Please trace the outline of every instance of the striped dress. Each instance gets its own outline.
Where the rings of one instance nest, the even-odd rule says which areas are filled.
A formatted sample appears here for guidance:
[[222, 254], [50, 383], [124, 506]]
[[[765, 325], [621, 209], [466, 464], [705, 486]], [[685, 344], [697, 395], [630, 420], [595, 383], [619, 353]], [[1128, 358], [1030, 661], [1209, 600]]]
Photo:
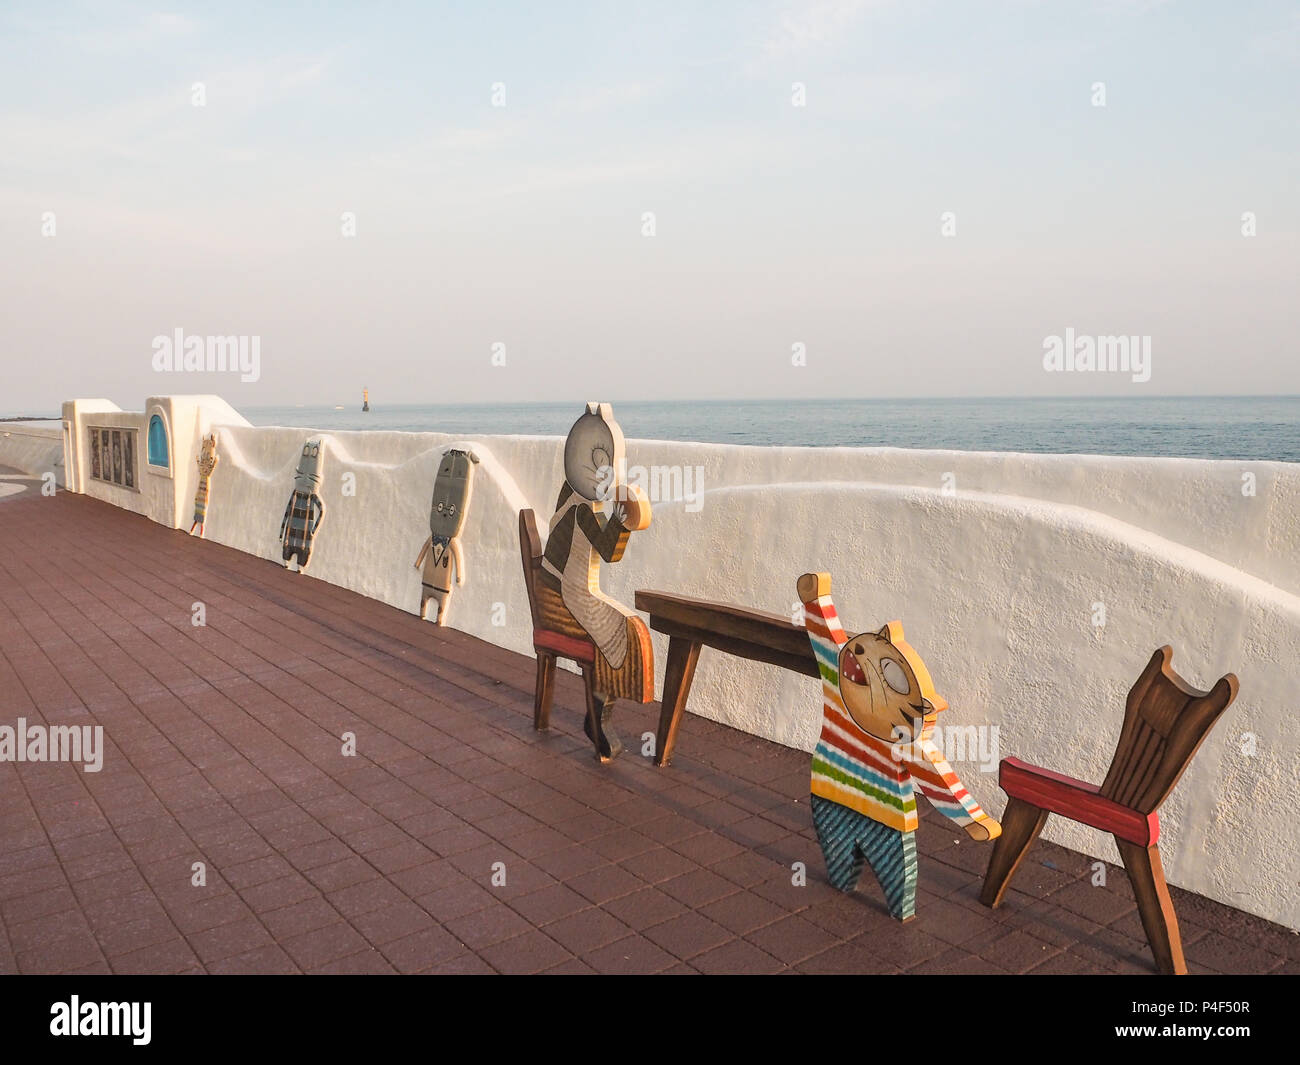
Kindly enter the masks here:
[[893, 743], [868, 735], [851, 719], [841, 699], [839, 679], [839, 653], [848, 641], [829, 595], [804, 603], [805, 626], [818, 662], [823, 686], [824, 703], [822, 731], [812, 759], [811, 793], [902, 832], [914, 832], [918, 825], [916, 794], [917, 789], [941, 812], [959, 825], [991, 820], [969, 793], [931, 738], [935, 721], [928, 719], [919, 737], [909, 743]]
[[209, 478], [201, 475], [195, 497], [192, 529], [205, 523], [209, 494]]

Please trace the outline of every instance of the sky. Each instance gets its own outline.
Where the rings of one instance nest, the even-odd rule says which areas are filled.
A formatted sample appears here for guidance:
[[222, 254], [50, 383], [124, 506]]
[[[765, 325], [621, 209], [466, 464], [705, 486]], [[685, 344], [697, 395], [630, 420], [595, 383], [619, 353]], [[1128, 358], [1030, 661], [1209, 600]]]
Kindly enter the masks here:
[[[1300, 394], [1300, 4], [1256, 3], [813, 0], [794, 2], [459, 4], [33, 4], [2, 2], [0, 28], [0, 413], [56, 413], [62, 399], [100, 396], [136, 410], [150, 394], [213, 392], [238, 406], [356, 403], [364, 386], [375, 403], [810, 397]], [[1150, 337], [1150, 380], [1123, 373], [1047, 372], [1044, 345], [1070, 328], [1077, 335]], [[256, 336], [258, 375], [156, 371], [155, 337]]]

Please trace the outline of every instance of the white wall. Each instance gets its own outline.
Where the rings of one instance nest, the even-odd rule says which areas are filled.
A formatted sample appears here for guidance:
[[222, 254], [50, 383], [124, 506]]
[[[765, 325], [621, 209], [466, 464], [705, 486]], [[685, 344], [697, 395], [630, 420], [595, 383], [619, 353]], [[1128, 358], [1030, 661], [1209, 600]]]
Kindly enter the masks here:
[[[1173, 644], [1175, 666], [1191, 683], [1206, 689], [1225, 671], [1237, 672], [1242, 690], [1162, 810], [1162, 853], [1170, 882], [1299, 929], [1296, 883], [1300, 835], [1289, 809], [1299, 786], [1296, 663], [1300, 658], [1300, 467], [1295, 464], [861, 449], [751, 448], [632, 440], [627, 447], [631, 465], [703, 466], [702, 510], [657, 500], [652, 527], [632, 538], [624, 562], [604, 569], [604, 589], [630, 604], [638, 586], [674, 591], [790, 614], [800, 572], [828, 569], [841, 618], [851, 632], [899, 618], [950, 705], [939, 724], [997, 726], [1000, 751], [1099, 783], [1118, 737], [1126, 691], [1159, 644]], [[530, 621], [519, 565], [516, 510], [525, 504], [537, 510], [543, 534], [562, 477], [560, 438], [494, 436], [471, 440], [433, 433], [332, 433], [218, 424], [222, 444], [208, 511], [207, 537], [278, 562], [280, 524], [303, 440], [326, 435], [322, 521], [307, 579], [328, 580], [414, 613], [421, 584], [413, 563], [424, 538], [437, 458], [448, 446], [473, 446], [481, 458], [463, 540], [469, 578], [450, 603], [448, 624], [514, 650], [531, 654]], [[788, 745], [811, 751], [821, 723], [817, 682], [705, 650], [689, 709]], [[1088, 854], [1118, 860], [1109, 837], [1053, 817], [1045, 835]], [[998, 814], [1006, 803], [995, 778], [969, 759], [954, 766], [981, 804]], [[656, 636], [656, 670], [661, 683], [667, 643]], [[688, 752], [695, 741], [688, 718], [677, 749]], [[1093, 626], [1094, 603], [1105, 604], [1106, 626]], [[355, 474], [356, 496], [342, 495], [346, 472]], [[1255, 495], [1242, 494], [1243, 473], [1254, 473]], [[504, 605], [504, 626], [493, 625], [496, 604]]]
[[[81, 399], [64, 402], [63, 423], [68, 432], [60, 450], [69, 472], [68, 488], [145, 516], [168, 527], [189, 529], [198, 475], [196, 459], [200, 437], [215, 423], [247, 425], [246, 421], [221, 398], [208, 395], [149, 396], [142, 411], [123, 411], [110, 401], [101, 399]], [[93, 427], [135, 429], [136, 433], [135, 485], [131, 488], [91, 477], [91, 431]], [[168, 464], [156, 465], [149, 462], [148, 431], [153, 416], [161, 417], [168, 437]]]
[[56, 485], [64, 485], [64, 460], [60, 421], [44, 422], [0, 423], [0, 466], [7, 466], [38, 477], [48, 473], [54, 473]]

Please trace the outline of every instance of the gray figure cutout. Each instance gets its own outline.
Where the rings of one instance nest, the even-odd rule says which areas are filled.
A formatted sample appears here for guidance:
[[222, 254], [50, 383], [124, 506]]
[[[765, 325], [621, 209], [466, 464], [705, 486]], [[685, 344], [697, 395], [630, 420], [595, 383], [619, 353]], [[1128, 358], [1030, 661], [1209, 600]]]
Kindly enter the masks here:
[[444, 622], [454, 583], [463, 585], [465, 569], [459, 535], [462, 530], [472, 492], [474, 467], [480, 460], [473, 452], [453, 449], [443, 454], [435, 482], [430, 511], [430, 535], [424, 543], [415, 561], [415, 568], [422, 570], [422, 589], [419, 613], [422, 619], [426, 619], [426, 608], [431, 599], [438, 603], [434, 621], [441, 626]]
[[295, 476], [293, 491], [286, 507], [280, 531], [284, 564], [288, 569], [290, 560], [296, 556], [300, 573], [304, 571], [310, 560], [314, 536], [323, 517], [324, 505], [318, 494], [323, 464], [322, 439], [310, 439], [305, 442]]

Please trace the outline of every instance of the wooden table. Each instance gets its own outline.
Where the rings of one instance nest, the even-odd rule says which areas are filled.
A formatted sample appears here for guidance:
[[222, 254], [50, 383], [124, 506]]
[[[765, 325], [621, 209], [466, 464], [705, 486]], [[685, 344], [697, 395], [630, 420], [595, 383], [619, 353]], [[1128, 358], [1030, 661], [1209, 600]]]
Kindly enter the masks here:
[[670, 636], [656, 746], [655, 765], [669, 765], [702, 645], [742, 658], [763, 662], [817, 678], [820, 672], [804, 627], [783, 616], [732, 605], [650, 590], [638, 590], [635, 594], [635, 607], [649, 615], [649, 628]]

